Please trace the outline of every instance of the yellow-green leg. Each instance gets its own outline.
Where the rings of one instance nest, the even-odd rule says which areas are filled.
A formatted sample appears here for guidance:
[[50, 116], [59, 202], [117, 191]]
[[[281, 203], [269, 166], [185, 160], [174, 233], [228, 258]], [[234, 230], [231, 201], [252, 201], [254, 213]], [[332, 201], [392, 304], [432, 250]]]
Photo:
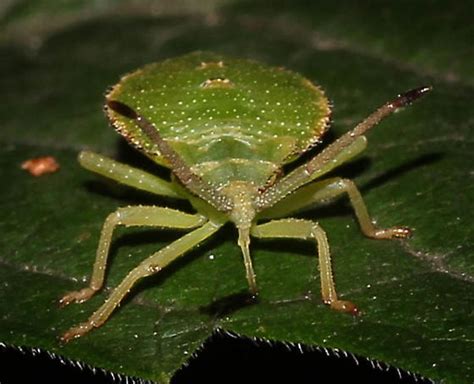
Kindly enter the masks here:
[[67, 331], [61, 338], [62, 342], [67, 342], [72, 339], [80, 337], [94, 328], [101, 326], [107, 319], [138, 280], [144, 277], [151, 275], [160, 271], [171, 262], [216, 232], [223, 224], [209, 221], [200, 227], [189, 233], [153, 254], [141, 263], [130, 272], [115, 289], [110, 296], [98, 310], [86, 321]]
[[374, 223], [369, 214], [360, 192], [355, 184], [350, 180], [337, 177], [315, 182], [301, 188], [273, 207], [265, 211], [261, 216], [263, 218], [272, 218], [281, 217], [312, 206], [319, 203], [325, 203], [340, 197], [347, 193], [362, 231], [368, 237], [378, 239], [405, 238], [411, 235], [411, 229], [404, 227], [378, 228]]
[[146, 226], [166, 228], [191, 229], [199, 226], [205, 223], [208, 219], [198, 214], [189, 214], [172, 209], [153, 206], [132, 206], [120, 208], [108, 216], [103, 226], [90, 281], [89, 286], [83, 289], [65, 294], [60, 300], [60, 305], [64, 306], [74, 302], [82, 302], [87, 300], [98, 290], [102, 287], [104, 280], [105, 270], [110, 246], [114, 229], [119, 225], [130, 226]]
[[126, 164], [123, 164], [103, 155], [88, 151], [81, 151], [77, 159], [83, 168], [133, 188], [146, 191], [158, 195], [181, 199], [186, 198], [187, 194], [182, 193], [182, 187], [179, 187], [178, 184], [164, 180], [154, 175]]
[[335, 287], [332, 270], [330, 252], [327, 237], [324, 231], [318, 223], [307, 220], [293, 219], [283, 219], [279, 220], [275, 220], [259, 225], [251, 227], [251, 235], [260, 238], [297, 238], [305, 240], [315, 240], [317, 244], [319, 266], [321, 281], [321, 290], [323, 302], [335, 310], [357, 314], [358, 312], [357, 308], [352, 302], [338, 299]]

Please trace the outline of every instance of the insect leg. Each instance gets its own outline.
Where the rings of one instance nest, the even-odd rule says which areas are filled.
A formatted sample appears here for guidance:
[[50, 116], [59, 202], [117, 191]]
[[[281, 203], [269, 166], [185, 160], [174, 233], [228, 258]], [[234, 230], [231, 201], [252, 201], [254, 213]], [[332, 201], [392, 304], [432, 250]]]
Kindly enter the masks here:
[[107, 259], [114, 229], [119, 225], [130, 226], [147, 226], [169, 228], [189, 229], [197, 227], [208, 221], [204, 216], [197, 214], [194, 215], [167, 208], [152, 206], [132, 206], [120, 208], [108, 216], [104, 223], [101, 234], [89, 287], [77, 291], [69, 292], [60, 299], [60, 305], [64, 306], [73, 302], [82, 302], [87, 300], [98, 290], [102, 287], [103, 283]]
[[104, 323], [137, 281], [144, 277], [157, 273], [174, 260], [216, 232], [223, 224], [209, 221], [200, 227], [189, 233], [153, 254], [142, 262], [129, 273], [115, 289], [109, 297], [104, 303], [87, 321], [76, 326], [67, 331], [61, 338], [64, 343], [83, 335], [91, 330], [100, 326]]
[[308, 209], [317, 204], [326, 203], [341, 197], [344, 193], [348, 195], [362, 231], [368, 237], [378, 239], [405, 238], [410, 236], [411, 230], [406, 227], [394, 227], [383, 229], [376, 227], [368, 212], [366, 205], [355, 183], [348, 179], [336, 177], [315, 182], [301, 188], [281, 201], [273, 207], [263, 212], [260, 218], [272, 218], [283, 217], [300, 210]]
[[333, 276], [329, 246], [326, 234], [319, 224], [315, 222], [307, 220], [293, 219], [287, 219], [275, 220], [259, 225], [254, 226], [250, 229], [252, 235], [259, 238], [297, 238], [306, 240], [311, 239], [316, 240], [319, 259], [319, 266], [321, 281], [321, 289], [323, 302], [329, 305], [335, 310], [357, 314], [358, 312], [357, 308], [351, 301], [339, 300], [336, 291]]
[[332, 182], [326, 186], [322, 192], [326, 194], [327, 198], [335, 198], [345, 193], [349, 196], [350, 202], [354, 210], [362, 231], [367, 237], [379, 239], [406, 238], [410, 236], [412, 232], [409, 228], [399, 226], [383, 229], [376, 226], [369, 215], [366, 205], [358, 188], [352, 180], [340, 178], [328, 179]]
[[183, 198], [179, 192], [177, 186], [156, 176], [144, 171], [119, 162], [102, 155], [87, 151], [82, 151], [77, 158], [82, 167], [120, 183], [137, 189], [146, 191], [154, 194], [176, 198]]

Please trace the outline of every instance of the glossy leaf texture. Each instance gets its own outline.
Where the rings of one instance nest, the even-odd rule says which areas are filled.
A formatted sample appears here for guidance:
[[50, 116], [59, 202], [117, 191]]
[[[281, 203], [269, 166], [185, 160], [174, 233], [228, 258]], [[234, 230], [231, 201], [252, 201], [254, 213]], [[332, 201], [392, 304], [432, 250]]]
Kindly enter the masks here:
[[[167, 7], [168, 2], [123, 2], [71, 2], [71, 6], [56, 9], [50, 1], [27, 2], [11, 1], [2, 6], [0, 57], [2, 101], [0, 105], [0, 171], [2, 176], [0, 233], [0, 340], [8, 344], [39, 347], [106, 369], [143, 378], [166, 381], [217, 326], [244, 335], [339, 348], [449, 383], [471, 383], [474, 379], [472, 360], [474, 353], [474, 228], [471, 223], [474, 200], [474, 140], [471, 2], [449, 4], [438, 1], [379, 2], [376, 10], [370, 1], [319, 4], [305, 1], [281, 2], [247, 1], [205, 1], [200, 7], [187, 5]], [[304, 217], [316, 220], [326, 229], [332, 250], [337, 287], [341, 296], [356, 302], [363, 314], [356, 318], [331, 311], [320, 302], [315, 246], [311, 242], [285, 241], [252, 241], [252, 251], [260, 292], [259, 303], [250, 304], [238, 296], [246, 290], [245, 273], [234, 227], [229, 227], [160, 274], [142, 281], [104, 327], [63, 347], [56, 337], [70, 326], [86, 319], [130, 269], [148, 255], [182, 235], [177, 232], [134, 228], [116, 230], [105, 291], [86, 303], [59, 309], [56, 300], [66, 291], [84, 287], [90, 274], [102, 222], [116, 207], [133, 204], [162, 204], [186, 210], [190, 207], [128, 189], [99, 178], [78, 167], [77, 153], [85, 147], [159, 174], [164, 172], [127, 145], [107, 124], [101, 110], [105, 88], [117, 82], [121, 75], [145, 64], [197, 50], [207, 50], [259, 60], [270, 65], [285, 66], [319, 83], [334, 104], [331, 130], [325, 139], [325, 144], [347, 130], [396, 94], [427, 83], [435, 88], [429, 96], [384, 121], [368, 134], [369, 146], [363, 156], [337, 173], [356, 180], [373, 216], [381, 226], [406, 225], [414, 228], [414, 237], [405, 241], [375, 241], [363, 237], [346, 200], [305, 213]], [[54, 156], [62, 168], [55, 173], [35, 178], [20, 168], [23, 161], [40, 156]]]

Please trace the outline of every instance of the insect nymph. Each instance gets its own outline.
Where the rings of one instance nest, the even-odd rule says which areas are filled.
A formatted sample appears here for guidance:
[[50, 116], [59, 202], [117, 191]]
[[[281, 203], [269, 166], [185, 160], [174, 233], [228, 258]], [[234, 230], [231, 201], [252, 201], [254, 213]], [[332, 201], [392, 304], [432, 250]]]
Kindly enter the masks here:
[[150, 256], [129, 272], [103, 305], [85, 322], [67, 331], [61, 338], [67, 342], [103, 324], [138, 280], [159, 272], [174, 260], [216, 233], [227, 222], [232, 222], [238, 230], [238, 244], [242, 251], [249, 289], [252, 294], [257, 295], [257, 284], [249, 249], [250, 237], [265, 238], [293, 238], [313, 241], [317, 247], [323, 302], [335, 310], [356, 313], [358, 309], [352, 302], [338, 299], [333, 279], [328, 241], [324, 231], [317, 222], [305, 219], [287, 218], [290, 214], [311, 206], [320, 201], [327, 201], [347, 194], [364, 235], [377, 239], [405, 238], [411, 234], [406, 227], [378, 228], [373, 224], [359, 191], [351, 180], [336, 177], [320, 180], [323, 175], [353, 158], [365, 149], [367, 141], [364, 134], [386, 116], [430, 91], [430, 87], [421, 87], [402, 94], [378, 109], [352, 130], [339, 138], [304, 164], [283, 175], [282, 168], [319, 142], [327, 127], [330, 113], [329, 103], [322, 90], [300, 75], [284, 69], [269, 67], [253, 61], [229, 58], [215, 53], [198, 52], [149, 65], [123, 77], [107, 94], [105, 111], [112, 125], [133, 145], [158, 164], [171, 169], [171, 180], [167, 181], [143, 171], [91, 152], [82, 152], [78, 158], [83, 167], [121, 183], [162, 196], [189, 200], [196, 212], [192, 214], [158, 206], [131, 206], [120, 208], [108, 216], [103, 226], [89, 287], [68, 293], [60, 300], [63, 305], [87, 300], [103, 286], [106, 263], [113, 232], [117, 226], [143, 226], [186, 229], [188, 233]]

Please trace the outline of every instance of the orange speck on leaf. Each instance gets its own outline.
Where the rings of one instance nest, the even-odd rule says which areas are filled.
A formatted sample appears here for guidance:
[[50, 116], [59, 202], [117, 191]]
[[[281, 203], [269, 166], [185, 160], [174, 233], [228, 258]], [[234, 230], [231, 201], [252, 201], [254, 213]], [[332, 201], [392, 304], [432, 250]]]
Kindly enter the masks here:
[[42, 175], [56, 172], [60, 167], [55, 158], [51, 156], [42, 156], [44, 157], [39, 157], [31, 159], [25, 161], [21, 164], [21, 168], [27, 171], [32, 175], [36, 177], [42, 176]]

